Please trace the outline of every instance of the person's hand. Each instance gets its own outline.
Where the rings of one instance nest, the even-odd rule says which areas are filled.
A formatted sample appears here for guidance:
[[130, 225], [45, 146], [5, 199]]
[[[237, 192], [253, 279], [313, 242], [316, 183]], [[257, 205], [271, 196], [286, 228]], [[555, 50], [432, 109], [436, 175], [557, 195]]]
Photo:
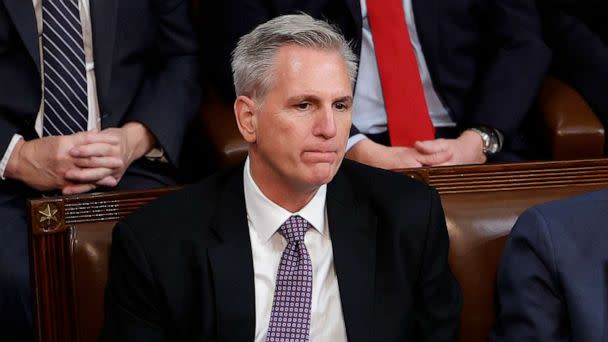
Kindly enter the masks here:
[[380, 168], [391, 170], [418, 167], [425, 165], [437, 164], [447, 162], [452, 156], [450, 151], [442, 151], [437, 153], [425, 154], [421, 154], [415, 148], [399, 147], [389, 147], [376, 143], [369, 139], [363, 139], [352, 147], [346, 154], [347, 158], [369, 165]]
[[[119, 183], [126, 170], [132, 162], [138, 159], [150, 151], [156, 142], [154, 137], [145, 126], [137, 122], [129, 122], [120, 128], [109, 128], [96, 133], [100, 141], [103, 140], [104, 142], [75, 146], [69, 151], [69, 155], [75, 159], [75, 167], [66, 171], [66, 178], [74, 182], [88, 182], [90, 178], [92, 171], [99, 168], [110, 168], [112, 171], [109, 178], [108, 176], [96, 184], [108, 187], [114, 187]], [[63, 192], [71, 193], [73, 187], [66, 187]]]
[[113, 171], [110, 167], [101, 165], [88, 169], [86, 176], [80, 182], [74, 182], [66, 178], [66, 173], [70, 170], [77, 168], [76, 161], [69, 153], [74, 147], [84, 144], [110, 144], [115, 143], [115, 139], [107, 136], [100, 136], [93, 132], [82, 132], [64, 136], [52, 136], [26, 141], [22, 140], [18, 142], [11, 155], [5, 171], [6, 177], [18, 180], [39, 191], [48, 191], [72, 187], [72, 193], [78, 193], [90, 191], [96, 188], [97, 183], [111, 175]]
[[449, 152], [452, 158], [439, 162], [434, 162], [426, 165], [433, 166], [458, 165], [469, 164], [480, 164], [485, 163], [487, 159], [483, 151], [483, 141], [478, 133], [470, 130], [466, 130], [456, 139], [439, 139], [415, 142], [415, 149], [420, 153], [426, 155], [432, 155], [443, 152]]

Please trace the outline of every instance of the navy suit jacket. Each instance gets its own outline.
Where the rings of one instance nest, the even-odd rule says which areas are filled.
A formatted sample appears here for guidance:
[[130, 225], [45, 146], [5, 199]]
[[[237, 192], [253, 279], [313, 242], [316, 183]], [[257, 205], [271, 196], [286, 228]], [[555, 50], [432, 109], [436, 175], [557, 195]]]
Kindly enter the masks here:
[[[154, 134], [169, 160], [175, 164], [178, 160], [185, 128], [196, 112], [200, 98], [198, 43], [190, 16], [190, 0], [105, 0], [91, 2], [91, 13], [95, 70], [102, 128], [118, 126], [127, 121], [137, 121], [142, 123]], [[0, 111], [0, 155], [4, 155], [12, 136], [17, 132], [28, 139], [35, 138], [34, 124], [41, 100], [40, 54], [35, 14], [31, 0], [0, 0]]]
[[583, 341], [587, 342], [604, 341], [608, 340], [608, 189], [600, 191], [542, 205], [527, 210], [517, 221], [502, 256], [498, 272], [497, 294], [498, 316], [490, 341]]
[[[506, 150], [519, 150], [525, 147], [520, 130], [525, 117], [532, 105], [550, 62], [550, 52], [543, 42], [540, 21], [534, 1], [524, 0], [412, 0], [417, 29], [431, 78], [440, 98], [449, 109], [453, 118], [463, 129], [475, 125], [486, 125], [500, 129], [506, 135]], [[213, 68], [211, 75], [232, 97], [231, 80], [228, 63], [230, 51], [234, 48], [239, 37], [249, 32], [257, 25], [277, 16], [302, 11], [318, 18], [325, 18], [339, 26], [346, 38], [355, 42], [355, 51], [360, 52], [362, 23], [360, 0], [226, 0], [210, 6], [204, 11], [220, 15], [208, 20], [210, 30], [216, 31], [221, 39], [209, 43], [218, 47], [218, 53], [210, 56]]]
[[[254, 273], [243, 186], [243, 166], [215, 175], [190, 188], [176, 192], [145, 207], [125, 219], [114, 230], [105, 303], [104, 341], [254, 341], [255, 319]], [[348, 340], [353, 342], [374, 341], [457, 341], [461, 304], [460, 289], [448, 266], [447, 257], [449, 240], [439, 197], [431, 188], [402, 175], [344, 160], [336, 176], [328, 185], [326, 207], [341, 303]]]

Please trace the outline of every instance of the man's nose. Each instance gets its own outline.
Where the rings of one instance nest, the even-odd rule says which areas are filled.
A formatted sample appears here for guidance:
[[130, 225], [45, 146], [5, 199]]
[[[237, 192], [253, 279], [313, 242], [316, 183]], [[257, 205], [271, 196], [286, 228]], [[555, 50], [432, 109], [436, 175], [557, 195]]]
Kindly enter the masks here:
[[318, 136], [322, 136], [325, 138], [331, 138], [335, 136], [337, 131], [335, 119], [335, 114], [332, 106], [324, 106], [318, 111], [314, 134]]

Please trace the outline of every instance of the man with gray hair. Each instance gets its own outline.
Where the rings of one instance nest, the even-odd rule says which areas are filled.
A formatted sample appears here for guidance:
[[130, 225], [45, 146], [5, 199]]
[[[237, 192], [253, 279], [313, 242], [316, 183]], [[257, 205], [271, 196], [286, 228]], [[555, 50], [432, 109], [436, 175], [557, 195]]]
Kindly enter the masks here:
[[154, 202], [120, 222], [114, 231], [106, 298], [106, 313], [102, 340], [109, 341], [421, 341], [448, 341], [457, 339], [461, 299], [460, 290], [447, 264], [448, 236], [439, 197], [433, 189], [395, 173], [376, 169], [343, 159], [350, 129], [356, 59], [347, 42], [331, 25], [303, 14], [275, 18], [242, 37], [233, 53], [232, 65], [237, 95], [234, 105], [235, 118], [243, 138], [249, 142], [249, 157], [242, 166], [210, 177], [198, 184]]

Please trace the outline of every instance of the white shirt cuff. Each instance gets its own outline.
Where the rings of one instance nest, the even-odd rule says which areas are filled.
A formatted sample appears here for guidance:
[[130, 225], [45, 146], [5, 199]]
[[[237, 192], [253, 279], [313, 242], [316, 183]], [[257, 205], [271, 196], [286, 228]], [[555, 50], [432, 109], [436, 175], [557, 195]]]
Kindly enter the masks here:
[[16, 145], [23, 137], [22, 136], [18, 134], [14, 134], [7, 148], [1, 161], [0, 162], [0, 178], [5, 181], [5, 171], [11, 156]]
[[362, 140], [368, 138], [363, 134], [361, 132], [350, 137], [348, 140], [346, 148], [346, 151], [348, 151], [356, 144]]

